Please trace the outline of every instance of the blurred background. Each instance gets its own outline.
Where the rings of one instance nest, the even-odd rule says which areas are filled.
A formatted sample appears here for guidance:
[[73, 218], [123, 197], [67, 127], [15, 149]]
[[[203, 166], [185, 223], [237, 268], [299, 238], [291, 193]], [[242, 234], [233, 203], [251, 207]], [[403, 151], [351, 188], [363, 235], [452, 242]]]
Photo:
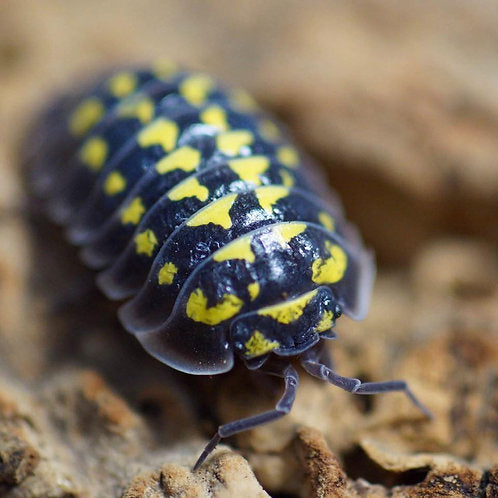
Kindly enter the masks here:
[[[215, 426], [211, 420], [229, 420], [244, 413], [244, 402], [222, 394], [209, 403], [216, 416], [192, 408], [188, 395], [184, 404], [161, 384], [144, 406], [139, 394], [144, 382], [165, 374], [127, 339], [115, 346], [123, 334], [113, 319], [89, 325], [87, 319], [103, 306], [97, 292], [89, 302], [84, 294], [92, 278], [78, 265], [75, 251], [63, 249], [62, 236], [55, 234], [55, 246], [42, 245], [51, 229], [28, 222], [28, 196], [22, 177], [20, 155], [35, 113], [53, 96], [111, 66], [168, 58], [245, 88], [288, 126], [297, 143], [324, 167], [347, 212], [377, 256], [379, 271], [370, 317], [363, 323], [341, 323], [337, 357], [341, 373], [376, 379], [406, 376], [438, 417], [435, 423], [401, 431], [392, 413], [401, 398], [387, 396], [364, 406], [310, 383], [290, 422], [282, 422], [277, 447], [273, 445], [275, 427], [236, 440], [264, 488], [274, 495], [303, 496], [314, 491], [310, 472], [293, 460], [296, 424], [319, 428], [332, 452], [339, 457], [350, 494], [359, 493], [358, 479], [365, 478], [385, 489], [396, 485], [421, 486], [429, 493], [431, 475], [448, 468], [431, 458], [412, 460], [422, 452], [444, 453], [466, 462], [454, 475], [468, 474], [470, 490], [485, 489], [491, 478], [482, 478], [496, 460], [498, 327], [498, 6], [495, 0], [440, 0], [433, 2], [255, 0], [251, 1], [111, 0], [2, 0], [0, 4], [0, 359], [0, 432], [8, 426], [2, 399], [8, 399], [21, 421], [26, 406], [38, 406], [43, 424], [15, 425], [19, 442], [0, 438], [0, 457], [20, 443], [27, 458], [6, 471], [0, 466], [0, 490], [31, 489], [33, 479], [47, 490], [63, 489], [44, 468], [64, 477], [68, 492], [81, 493], [89, 467], [79, 467], [72, 449], [61, 450], [54, 441], [53, 412], [39, 406], [59, 406], [61, 391], [88, 395], [88, 375], [96, 375], [119, 393], [112, 408], [97, 406], [106, 413], [131, 404], [134, 460], [121, 459], [118, 468], [103, 464], [91, 490], [124, 490], [134, 474], [157, 468], [169, 460], [160, 444], [155, 447], [156, 461], [145, 458], [140, 443], [150, 429], [149, 411], [174, 405], [196, 438], [192, 453]], [[127, 389], [123, 388], [123, 365], [129, 366], [130, 358], [150, 366], [150, 376], [133, 369]], [[407, 458], [394, 469], [389, 464], [388, 442]], [[61, 411], [68, 420], [78, 411], [76, 401]], [[58, 288], [72, 304], [59, 308]], [[101, 333], [108, 327], [117, 329], [115, 338]], [[335, 425], [323, 421], [317, 411], [335, 419]], [[285, 469], [302, 469], [293, 480]], [[73, 373], [58, 375], [61, 363]], [[182, 380], [168, 380], [182, 392]], [[49, 456], [41, 449], [45, 444], [54, 449]], [[112, 458], [101, 448], [100, 461]], [[403, 414], [416, 417], [408, 404]], [[61, 471], [64, 454], [72, 455]]]

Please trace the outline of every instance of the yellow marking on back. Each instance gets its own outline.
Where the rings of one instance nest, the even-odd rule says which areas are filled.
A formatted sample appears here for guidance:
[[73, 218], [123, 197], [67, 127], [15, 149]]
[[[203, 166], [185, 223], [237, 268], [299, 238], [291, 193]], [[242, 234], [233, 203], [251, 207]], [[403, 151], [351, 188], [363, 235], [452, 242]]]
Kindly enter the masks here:
[[188, 317], [197, 322], [212, 326], [217, 325], [226, 320], [231, 318], [239, 312], [243, 305], [243, 301], [233, 294], [224, 294], [221, 301], [214, 306], [208, 307], [207, 297], [203, 293], [202, 289], [197, 288], [189, 296], [186, 306], [186, 313]]
[[268, 214], [272, 214], [273, 208], [277, 201], [285, 197], [289, 194], [289, 190], [287, 187], [276, 185], [257, 188], [254, 192], [257, 198], [260, 205]]
[[195, 74], [185, 79], [179, 86], [179, 93], [191, 104], [195, 106], [199, 106], [203, 104], [214, 85], [214, 81], [209, 76], [202, 74]]
[[282, 246], [284, 246], [293, 238], [306, 230], [307, 226], [305, 223], [292, 222], [284, 224], [278, 226], [273, 229], [274, 232], [280, 240]]
[[161, 145], [165, 152], [169, 152], [173, 150], [176, 145], [179, 132], [178, 126], [174, 121], [163, 118], [158, 118], [140, 131], [137, 138], [138, 143], [142, 147], [148, 147], [156, 145]]
[[255, 357], [260, 356], [266, 354], [279, 347], [280, 347], [280, 343], [277, 341], [272, 341], [266, 338], [262, 332], [255, 330], [251, 336], [244, 345], [245, 349], [244, 355], [247, 357]]
[[143, 125], [151, 121], [155, 113], [154, 103], [150, 98], [139, 94], [133, 95], [121, 102], [118, 107], [118, 115], [125, 118], [137, 118]]
[[219, 262], [236, 259], [242, 259], [252, 264], [255, 260], [255, 255], [252, 250], [251, 245], [251, 236], [243, 236], [234, 240], [214, 253], [213, 258], [214, 261]]
[[277, 153], [277, 157], [280, 162], [285, 165], [292, 168], [296, 168], [299, 162], [299, 156], [297, 152], [293, 147], [287, 146], [283, 146], [278, 149]]
[[218, 135], [216, 140], [218, 149], [225, 154], [233, 156], [238, 155], [243, 147], [249, 146], [253, 142], [254, 138], [253, 134], [247, 130], [236, 130], [232, 131], [224, 132]]
[[168, 79], [177, 72], [178, 68], [177, 64], [170, 60], [163, 59], [161, 60], [157, 60], [152, 66], [152, 70], [154, 75], [158, 78], [163, 80]]
[[251, 301], [252, 301], [258, 297], [260, 290], [260, 284], [257, 282], [252, 282], [254, 283], [250, 283], [247, 287], [250, 297]]
[[172, 284], [175, 276], [178, 271], [178, 269], [174, 264], [170, 262], [166, 262], [159, 271], [158, 276], [158, 281], [159, 285], [166, 285], [164, 284], [170, 285]]
[[107, 195], [112, 196], [117, 194], [125, 190], [127, 182], [124, 176], [120, 172], [114, 171], [107, 176], [104, 182], [103, 186], [104, 190]]
[[102, 167], [106, 160], [108, 152], [108, 146], [105, 140], [100, 137], [91, 137], [83, 144], [79, 152], [79, 157], [82, 162], [94, 171], [99, 171]]
[[331, 256], [325, 259], [319, 258], [312, 262], [312, 281], [319, 284], [331, 284], [340, 281], [343, 277], [347, 267], [348, 262], [346, 253], [340, 246], [329, 241], [325, 241], [325, 246]]
[[194, 176], [188, 178], [180, 183], [169, 192], [168, 198], [173, 201], [178, 201], [190, 197], [195, 197], [202, 201], [206, 201], [209, 196], [209, 190], [203, 185], [199, 183], [198, 179]]
[[253, 112], [258, 109], [258, 105], [254, 99], [249, 93], [244, 90], [240, 88], [232, 89], [229, 99], [231, 104], [240, 111], [245, 112]]
[[200, 118], [203, 123], [214, 126], [223, 131], [226, 131], [229, 127], [227, 120], [226, 112], [223, 108], [218, 105], [213, 105], [203, 110], [200, 114]]
[[258, 128], [261, 135], [267, 140], [271, 142], [276, 141], [281, 138], [281, 133], [277, 125], [272, 121], [268, 119], [262, 119]]
[[282, 180], [283, 185], [287, 187], [293, 187], [295, 183], [294, 178], [288, 171], [283, 168], [281, 168], [279, 173]]
[[69, 129], [71, 133], [76, 136], [82, 136], [92, 128], [102, 117], [104, 113], [104, 105], [100, 100], [94, 97], [91, 97], [80, 103], [72, 113], [69, 119]]
[[155, 234], [151, 229], [148, 229], [136, 235], [134, 241], [135, 241], [136, 251], [137, 254], [144, 254], [150, 257], [152, 256], [154, 249], [158, 243], [157, 238]]
[[315, 329], [315, 331], [319, 333], [327, 331], [331, 329], [333, 324], [334, 315], [332, 311], [329, 311], [325, 310], [318, 324]]
[[305, 308], [316, 295], [319, 289], [314, 290], [304, 294], [294, 299], [260, 309], [257, 314], [261, 316], [269, 316], [280, 323], [284, 324], [288, 324], [297, 320], [301, 317]]
[[127, 96], [134, 92], [137, 86], [137, 76], [130, 72], [121, 72], [116, 74], [109, 79], [108, 84], [110, 91], [116, 98], [122, 98]]
[[259, 175], [265, 172], [270, 167], [270, 160], [265, 156], [251, 156], [230, 160], [228, 163], [229, 168], [235, 173], [245, 182], [252, 183], [255, 185], [261, 185], [261, 180]]
[[121, 211], [121, 220], [122, 224], [130, 224], [137, 225], [139, 222], [146, 209], [140, 197], [137, 197], [131, 201], [128, 206]]
[[186, 172], [191, 172], [197, 169], [201, 160], [201, 155], [200, 151], [188, 146], [184, 146], [175, 150], [158, 161], [155, 166], [156, 170], [159, 174], [165, 174], [178, 169], [182, 170]]
[[186, 224], [189, 226], [200, 226], [212, 223], [221, 226], [226, 229], [230, 228], [232, 225], [232, 221], [229, 212], [237, 197], [237, 194], [231, 194], [214, 201], [199, 211], [188, 220]]
[[333, 218], [326, 212], [324, 211], [320, 211], [318, 215], [318, 218], [320, 222], [324, 227], [330, 231], [334, 231], [335, 229], [335, 222]]

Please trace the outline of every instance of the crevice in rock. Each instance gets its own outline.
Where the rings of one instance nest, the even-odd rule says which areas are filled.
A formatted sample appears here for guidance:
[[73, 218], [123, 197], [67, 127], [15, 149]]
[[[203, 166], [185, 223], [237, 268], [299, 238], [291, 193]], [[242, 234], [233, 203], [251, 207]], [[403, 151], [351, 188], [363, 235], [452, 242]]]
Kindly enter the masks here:
[[380, 484], [388, 488], [400, 485], [415, 485], [424, 481], [430, 470], [429, 468], [419, 468], [397, 473], [384, 469], [368, 457], [361, 447], [356, 446], [349, 451], [342, 454], [343, 466], [349, 478], [354, 479], [362, 478], [373, 484]]

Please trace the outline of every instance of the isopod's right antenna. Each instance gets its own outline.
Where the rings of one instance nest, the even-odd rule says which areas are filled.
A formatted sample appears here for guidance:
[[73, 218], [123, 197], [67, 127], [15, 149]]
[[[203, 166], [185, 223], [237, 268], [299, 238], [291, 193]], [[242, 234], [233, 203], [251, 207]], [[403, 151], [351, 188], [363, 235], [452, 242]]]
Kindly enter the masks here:
[[320, 354], [318, 350], [313, 349], [301, 355], [301, 366], [311, 375], [334, 385], [349, 392], [357, 394], [366, 395], [378, 394], [388, 392], [403, 391], [416, 407], [429, 418], [432, 420], [433, 416], [429, 409], [423, 405], [413, 393], [406, 382], [401, 380], [397, 380], [380, 382], [372, 382], [362, 383], [359, 379], [341, 376], [327, 366], [320, 362]]

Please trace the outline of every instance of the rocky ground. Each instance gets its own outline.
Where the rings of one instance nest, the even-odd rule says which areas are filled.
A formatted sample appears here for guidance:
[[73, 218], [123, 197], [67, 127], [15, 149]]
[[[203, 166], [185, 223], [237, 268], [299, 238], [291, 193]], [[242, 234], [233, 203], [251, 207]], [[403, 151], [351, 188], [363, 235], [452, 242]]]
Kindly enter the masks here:
[[[226, 1], [207, 2], [162, 0], [132, 1], [3, 0], [0, 6], [0, 175], [0, 497], [203, 497], [309, 497], [498, 496], [498, 58], [498, 11], [493, 0], [440, 0], [430, 4], [389, 0], [368, 2]], [[117, 324], [114, 304], [107, 302], [93, 286], [93, 275], [79, 264], [76, 251], [65, 243], [60, 231], [40, 218], [25, 186], [20, 158], [29, 123], [37, 109], [57, 90], [112, 64], [169, 57], [247, 88], [288, 125], [300, 145], [323, 164], [348, 213], [377, 253], [379, 270], [369, 317], [360, 324], [341, 317], [332, 351], [339, 372], [369, 380], [404, 378], [435, 415], [427, 421], [400, 393], [361, 399], [303, 375], [293, 413], [280, 421], [226, 441], [196, 474], [189, 469], [217, 424], [272, 407], [281, 386], [242, 369], [214, 378], [196, 378], [176, 373], [149, 357]]]

